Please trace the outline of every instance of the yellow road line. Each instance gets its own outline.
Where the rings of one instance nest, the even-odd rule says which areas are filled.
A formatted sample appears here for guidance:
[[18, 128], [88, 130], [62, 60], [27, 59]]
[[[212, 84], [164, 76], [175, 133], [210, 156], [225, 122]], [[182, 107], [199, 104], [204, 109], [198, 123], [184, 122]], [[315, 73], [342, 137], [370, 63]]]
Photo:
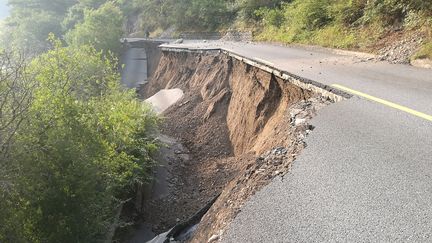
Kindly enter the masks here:
[[415, 110], [409, 108], [392, 102], [375, 97], [355, 90], [346, 87], [338, 84], [333, 84], [332, 87], [337, 88], [344, 91], [355, 95], [360, 96], [365, 98], [379, 103], [402, 111], [410, 114], [424, 119], [430, 121], [432, 121], [432, 116]]

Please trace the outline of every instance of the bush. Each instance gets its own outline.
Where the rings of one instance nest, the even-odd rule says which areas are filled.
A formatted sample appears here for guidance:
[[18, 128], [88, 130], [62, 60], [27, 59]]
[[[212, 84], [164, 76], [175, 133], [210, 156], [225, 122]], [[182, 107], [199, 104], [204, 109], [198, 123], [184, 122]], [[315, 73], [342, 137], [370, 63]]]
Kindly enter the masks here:
[[0, 218], [0, 242], [101, 242], [106, 240], [111, 230], [117, 210], [122, 201], [128, 199], [137, 184], [145, 183], [149, 179], [148, 170], [154, 163], [150, 155], [158, 148], [153, 137], [157, 127], [158, 119], [147, 105], [137, 100], [133, 91], [126, 91], [120, 85], [120, 78], [117, 72], [117, 65], [89, 46], [63, 48], [57, 43], [55, 48], [32, 62], [29, 71], [38, 85], [34, 92], [34, 100], [30, 107], [28, 119], [23, 123], [16, 138], [16, 143], [9, 159], [16, 167], [13, 183], [13, 191], [9, 193], [1, 193], [3, 218]]
[[333, 4], [329, 8], [330, 14], [332, 19], [334, 19], [337, 24], [347, 28], [352, 27], [359, 26], [361, 23], [361, 18], [363, 17], [367, 1], [368, 0], [362, 0], [342, 1], [340, 0]]
[[329, 0], [297, 0], [290, 4], [285, 8], [285, 16], [287, 20], [287, 24], [289, 27], [298, 31], [310, 31], [318, 29], [326, 25], [331, 21], [331, 17], [329, 14], [329, 7], [330, 3]]
[[211, 31], [215, 30], [221, 26], [225, 23], [229, 22], [230, 17], [230, 13], [228, 11], [226, 3], [224, 0], [182, 0], [180, 1], [176, 1], [173, 5], [174, 7], [170, 13], [173, 22], [175, 26], [182, 30], [196, 30]]
[[242, 21], [248, 23], [255, 21], [261, 21], [260, 16], [256, 16], [256, 11], [258, 11], [261, 9], [275, 9], [280, 8], [281, 4], [285, 2], [289, 2], [291, 1], [277, 0], [236, 0], [235, 3], [237, 11], [238, 18]]
[[414, 55], [412, 59], [425, 59], [427, 58], [432, 59], [432, 42], [430, 42], [425, 44], [424, 44], [418, 52]]
[[346, 48], [353, 48], [356, 44], [356, 40], [355, 35], [348, 30], [341, 26], [333, 25], [335, 26], [329, 26], [319, 30], [315, 33], [313, 38], [312, 43], [327, 47]]
[[73, 46], [87, 45], [88, 44], [93, 45], [97, 50], [101, 50], [106, 52], [111, 51], [115, 53], [119, 53], [120, 44], [120, 40], [123, 34], [122, 26], [123, 24], [123, 15], [120, 9], [112, 3], [108, 2], [96, 10], [90, 9], [86, 9], [84, 12], [84, 19], [82, 23], [78, 23], [75, 27], [66, 34], [66, 39], [67, 43]]
[[278, 8], [274, 9], [266, 8], [262, 8], [260, 9], [255, 11], [255, 15], [259, 18], [260, 18], [263, 25], [266, 26], [272, 26], [279, 27], [282, 25], [285, 20], [284, 15], [282, 10]]

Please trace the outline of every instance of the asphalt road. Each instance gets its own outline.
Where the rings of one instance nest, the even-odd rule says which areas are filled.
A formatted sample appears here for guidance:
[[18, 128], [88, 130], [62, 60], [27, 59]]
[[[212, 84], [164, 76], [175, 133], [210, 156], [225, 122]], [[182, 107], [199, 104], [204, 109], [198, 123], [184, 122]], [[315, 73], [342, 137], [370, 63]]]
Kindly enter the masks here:
[[122, 62], [124, 65], [122, 72], [122, 84], [128, 88], [135, 88], [142, 84], [146, 82], [148, 77], [147, 71], [147, 57], [146, 52], [144, 48], [130, 48], [126, 50], [122, 57]]
[[[292, 171], [283, 178], [278, 178], [250, 199], [223, 236], [223, 242], [432, 242], [432, 121], [427, 119], [432, 113], [432, 71], [408, 66], [369, 61], [367, 56], [342, 55], [327, 50], [257, 44], [245, 44], [222, 42], [207, 43], [186, 43], [178, 46], [194, 48], [223, 48], [248, 57], [264, 61], [286, 71], [329, 85], [337, 84], [399, 105], [403, 109], [398, 109], [357, 96], [324, 108], [312, 121], [316, 128], [306, 141], [308, 146], [294, 163]], [[408, 108], [421, 113], [423, 118], [406, 112]]]

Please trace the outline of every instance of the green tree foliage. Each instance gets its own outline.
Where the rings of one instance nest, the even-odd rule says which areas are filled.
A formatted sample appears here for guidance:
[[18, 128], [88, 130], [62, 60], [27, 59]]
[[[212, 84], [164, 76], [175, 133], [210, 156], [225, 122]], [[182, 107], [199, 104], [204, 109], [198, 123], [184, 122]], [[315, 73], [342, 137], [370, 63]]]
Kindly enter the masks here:
[[72, 6], [78, 2], [77, 0], [9, 0], [8, 3], [13, 9], [27, 9], [35, 11], [45, 11], [52, 12], [58, 15], [61, 15], [67, 12], [67, 9]]
[[[27, 118], [30, 106], [32, 102], [34, 86], [32, 81], [27, 78], [26, 69], [26, 62], [22, 55], [18, 57], [1, 50], [0, 55], [0, 223], [1, 227], [0, 231], [5, 230], [12, 230], [17, 233], [19, 232], [19, 224], [15, 213], [10, 209], [17, 206], [17, 201], [11, 200], [14, 193], [17, 167], [15, 163], [11, 161], [12, 151], [16, 149], [15, 142], [17, 135], [23, 123]], [[8, 242], [21, 242], [13, 234], [8, 238]], [[5, 241], [5, 239], [0, 232], [0, 241]]]
[[181, 30], [194, 30], [196, 31], [215, 30], [230, 23], [233, 19], [234, 16], [229, 7], [230, 6], [229, 1], [223, 0], [147, 0], [135, 0], [128, 4], [123, 5], [125, 9], [130, 9], [126, 12], [130, 14], [138, 15], [141, 20], [141, 29], [154, 30], [158, 28], [163, 28], [163, 29], [174, 26]]
[[33, 11], [29, 9], [21, 9], [23, 10], [13, 12], [11, 17], [7, 19], [4, 24], [7, 30], [2, 31], [2, 41], [5, 49], [17, 49], [26, 50], [27, 53], [31, 52], [36, 54], [47, 50], [49, 46], [46, 40], [49, 33], [61, 34], [61, 26], [59, 25], [60, 17], [49, 12], [43, 11]]
[[75, 27], [66, 34], [66, 39], [68, 44], [76, 46], [84, 45], [88, 44], [93, 45], [96, 49], [101, 50], [117, 52], [120, 46], [120, 40], [123, 34], [122, 26], [123, 22], [123, 15], [120, 9], [109, 1], [97, 9], [86, 9], [84, 12], [84, 19], [82, 23], [78, 23]]
[[46, 40], [49, 33], [53, 33], [57, 35], [62, 35], [61, 23], [68, 9], [72, 6], [77, 3], [77, 0], [9, 0], [8, 3], [11, 8], [11, 16], [5, 20], [7, 31], [2, 31], [2, 45], [8, 49], [14, 48], [23, 49], [27, 49], [27, 52], [40, 53], [46, 50], [49, 46]]
[[106, 0], [83, 0], [69, 8], [64, 18], [62, 23], [63, 31], [66, 32], [74, 28], [76, 24], [80, 23], [84, 20], [85, 12], [88, 9], [93, 10], [98, 8], [106, 2]]
[[33, 61], [30, 66], [28, 72], [37, 84], [27, 118], [22, 124], [15, 138], [15, 145], [8, 160], [14, 166], [10, 189], [2, 188], [0, 192], [1, 219], [0, 217], [0, 242], [100, 242], [105, 240], [111, 228], [115, 213], [122, 201], [127, 200], [137, 183], [144, 183], [150, 176], [146, 173], [153, 164], [151, 155], [157, 148], [153, 138], [158, 120], [149, 107], [136, 99], [133, 91], [126, 91], [120, 85], [117, 64], [112, 62], [90, 46], [72, 47], [62, 47], [56, 42], [56, 47]]
[[173, 11], [171, 16], [176, 20], [177, 25], [180, 29], [191, 30], [189, 29], [202, 30], [214, 30], [226, 23], [230, 16], [227, 9], [226, 0], [181, 0], [175, 2]]
[[290, 0], [240, 0], [236, 0], [235, 3], [239, 18], [243, 21], [247, 22], [260, 20], [262, 16], [256, 15], [256, 11], [263, 8], [269, 9], [273, 9], [274, 10], [281, 6], [281, 4], [291, 2]]
[[[25, 119], [32, 101], [33, 95], [34, 84], [29, 78], [27, 74], [27, 68], [26, 61], [23, 55], [19, 55], [15, 56], [8, 52], [4, 51], [0, 51], [0, 136], [0, 158], [6, 159], [10, 155], [9, 151], [13, 144], [14, 138], [21, 124]], [[0, 179], [0, 183], [7, 181]]]
[[[6, 30], [1, 32], [1, 45], [5, 48], [28, 49], [27, 52], [31, 50], [33, 53], [38, 54], [46, 51], [49, 47], [49, 43], [47, 40], [49, 33], [53, 33], [57, 36], [62, 36], [76, 27], [78, 29], [73, 37], [78, 42], [92, 43], [101, 48], [115, 48], [113, 39], [120, 36], [124, 18], [120, 8], [127, 5], [105, 0], [42, 0], [9, 0], [9, 4], [11, 8], [11, 16], [6, 19], [4, 25]], [[95, 34], [103, 32], [105, 35], [100, 34], [94, 38], [89, 37], [89, 31], [95, 31]]]

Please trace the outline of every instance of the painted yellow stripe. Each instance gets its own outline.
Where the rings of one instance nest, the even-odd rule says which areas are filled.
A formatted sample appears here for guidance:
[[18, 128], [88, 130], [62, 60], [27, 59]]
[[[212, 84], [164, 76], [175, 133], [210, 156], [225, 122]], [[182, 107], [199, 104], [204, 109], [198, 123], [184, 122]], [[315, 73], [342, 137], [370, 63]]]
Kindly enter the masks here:
[[371, 100], [390, 107], [396, 109], [397, 109], [410, 114], [424, 119], [430, 121], [432, 121], [432, 116], [415, 110], [409, 108], [389, 101], [372, 96], [352, 89], [346, 87], [338, 84], [333, 84], [332, 87], [336, 88], [355, 95]]

